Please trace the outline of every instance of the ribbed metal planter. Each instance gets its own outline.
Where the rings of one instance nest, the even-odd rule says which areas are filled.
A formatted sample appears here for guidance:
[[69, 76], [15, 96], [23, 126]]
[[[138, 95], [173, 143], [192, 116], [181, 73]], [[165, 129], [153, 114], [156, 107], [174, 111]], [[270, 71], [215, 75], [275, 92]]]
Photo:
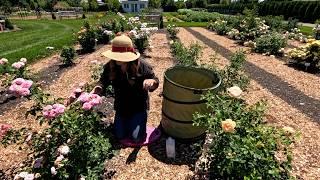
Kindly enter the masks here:
[[197, 68], [178, 66], [169, 69], [165, 72], [164, 77], [165, 78], [163, 87], [162, 118], [161, 124], [163, 129], [165, 133], [173, 137], [183, 139], [191, 139], [200, 136], [204, 133], [206, 129], [202, 127], [196, 127], [192, 125], [193, 121], [193, 115], [195, 112], [204, 113], [208, 112], [208, 108], [207, 108], [204, 100], [201, 100], [201, 96], [207, 92], [213, 90], [217, 90], [221, 83], [221, 79], [219, 75], [212, 71], [205, 69], [201, 68]]

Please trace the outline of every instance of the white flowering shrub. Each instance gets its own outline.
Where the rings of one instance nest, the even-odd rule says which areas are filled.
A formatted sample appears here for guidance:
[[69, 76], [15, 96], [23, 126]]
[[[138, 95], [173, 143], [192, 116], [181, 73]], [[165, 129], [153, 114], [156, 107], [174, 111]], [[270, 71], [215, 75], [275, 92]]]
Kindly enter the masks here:
[[171, 39], [177, 39], [177, 35], [179, 31], [179, 28], [174, 25], [169, 24], [167, 27], [167, 32], [168, 30]]
[[270, 33], [266, 35], [264, 35], [256, 39], [255, 40], [255, 45], [254, 50], [259, 53], [266, 53], [274, 55], [282, 55], [281, 51], [279, 51], [287, 45], [287, 39], [280, 34], [275, 32], [274, 33]]
[[134, 44], [136, 48], [140, 53], [144, 53], [144, 52], [149, 45], [149, 39], [152, 33], [156, 32], [159, 29], [156, 27], [146, 27], [147, 25], [145, 24], [139, 28], [136, 28], [130, 31], [129, 34], [129, 35], [133, 41]]
[[101, 27], [103, 26], [97, 26], [95, 30], [97, 41], [98, 44], [107, 44], [113, 39], [115, 35], [112, 30], [108, 30], [108, 29]]
[[228, 22], [224, 20], [220, 20], [220, 19], [214, 22], [209, 23], [208, 27], [209, 29], [214, 31], [218, 34], [220, 35], [224, 35], [228, 33], [231, 29], [232, 28], [228, 26]]
[[316, 25], [313, 29], [314, 37], [316, 40], [320, 40], [320, 24], [316, 24]]

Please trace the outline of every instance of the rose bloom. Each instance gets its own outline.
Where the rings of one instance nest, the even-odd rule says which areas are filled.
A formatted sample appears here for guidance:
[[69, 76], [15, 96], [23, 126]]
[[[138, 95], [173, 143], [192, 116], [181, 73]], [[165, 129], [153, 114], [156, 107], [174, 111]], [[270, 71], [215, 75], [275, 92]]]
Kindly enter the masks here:
[[60, 154], [65, 155], [66, 155], [70, 152], [70, 148], [68, 147], [69, 146], [64, 145], [60, 146], [58, 150]]
[[227, 91], [229, 95], [233, 97], [238, 98], [240, 97], [243, 91], [237, 86], [234, 86], [229, 88], [228, 87]]
[[21, 57], [20, 62], [27, 63], [27, 59], [26, 58], [22, 58]]
[[4, 65], [8, 63], [8, 60], [5, 58], [1, 58], [0, 61], [0, 65]]
[[285, 126], [287, 127], [283, 127], [282, 129], [286, 135], [291, 135], [295, 133], [295, 130], [291, 127]]
[[235, 131], [236, 123], [237, 122], [230, 120], [232, 119], [228, 119], [226, 120], [221, 122], [221, 126], [224, 132], [228, 132], [233, 133]]
[[17, 62], [15, 63], [14, 64], [13, 62], [12, 67], [16, 69], [20, 69], [24, 67], [25, 65], [25, 63], [21, 62]]

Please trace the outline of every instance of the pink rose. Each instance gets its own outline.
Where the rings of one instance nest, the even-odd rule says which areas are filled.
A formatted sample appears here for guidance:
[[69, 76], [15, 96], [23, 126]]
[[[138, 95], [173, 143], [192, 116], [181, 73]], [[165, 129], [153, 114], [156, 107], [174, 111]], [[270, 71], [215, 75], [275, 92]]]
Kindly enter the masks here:
[[53, 107], [52, 105], [48, 105], [43, 108], [44, 111], [48, 111], [54, 108]]
[[22, 62], [15, 62], [17, 63], [13, 63], [12, 66], [13, 68], [18, 69], [22, 68], [26, 65]]
[[82, 108], [85, 110], [90, 110], [92, 107], [93, 106], [89, 103], [87, 102], [83, 104]]
[[21, 88], [18, 92], [19, 95], [23, 96], [27, 96], [31, 94], [29, 89], [25, 88]]
[[18, 78], [16, 79], [12, 82], [12, 84], [21, 85], [26, 82], [25, 81], [23, 78]]
[[15, 84], [12, 84], [9, 88], [10, 93], [14, 93], [19, 89], [17, 88], [21, 87]]
[[22, 87], [25, 88], [29, 89], [32, 85], [33, 83], [34, 82], [30, 80], [26, 80], [22, 83]]
[[84, 93], [80, 95], [79, 100], [80, 102], [84, 103], [88, 101], [89, 101], [90, 97], [88, 93]]
[[3, 124], [1, 125], [0, 126], [0, 137], [4, 136], [7, 132], [8, 130], [12, 128], [12, 126], [7, 124]]
[[95, 106], [101, 104], [102, 102], [102, 98], [99, 96], [95, 98], [90, 101], [91, 104]]
[[61, 104], [55, 104], [53, 105], [54, 111], [58, 114], [63, 114], [65, 109], [65, 106]]

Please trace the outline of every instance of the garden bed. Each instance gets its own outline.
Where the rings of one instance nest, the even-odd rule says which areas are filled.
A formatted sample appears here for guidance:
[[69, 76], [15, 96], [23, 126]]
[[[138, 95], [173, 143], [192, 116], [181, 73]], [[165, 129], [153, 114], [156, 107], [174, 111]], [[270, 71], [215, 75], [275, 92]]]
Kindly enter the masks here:
[[[306, 179], [319, 178], [319, 163], [317, 160], [319, 157], [317, 151], [320, 147], [320, 143], [313, 143], [320, 137], [320, 133], [318, 132], [319, 126], [318, 118], [313, 119], [308, 117], [308, 114], [303, 113], [289, 104], [272, 91], [270, 91], [255, 80], [251, 80], [249, 88], [244, 98], [249, 104], [253, 104], [262, 99], [267, 100], [268, 108], [265, 121], [275, 126], [280, 127], [288, 126], [292, 127], [301, 133], [301, 139], [294, 145], [293, 156], [293, 174], [298, 178]], [[192, 28], [193, 31], [181, 29], [177, 37], [188, 37], [188, 40], [184, 39], [181, 41], [187, 44], [189, 39], [191, 41], [197, 40], [201, 44], [205, 43], [204, 51], [210, 52], [210, 48], [218, 53], [218, 57], [222, 55], [224, 57], [217, 60], [218, 63], [222, 63], [228, 59], [228, 53], [225, 53], [222, 47], [235, 51], [240, 47], [227, 38], [216, 35], [213, 33], [201, 28]], [[257, 55], [253, 56], [249, 54], [248, 61], [253, 62], [260, 67], [271, 72], [273, 68], [268, 68], [260, 65], [260, 63], [267, 63], [274, 68], [281, 67], [283, 63], [280, 61], [260, 61], [266, 57], [261, 55]], [[284, 76], [282, 76], [285, 81], [293, 75], [285, 75], [285, 72], [290, 71], [295, 71], [283, 65]], [[208, 46], [208, 41], [213, 41], [218, 43], [221, 47], [217, 46]], [[198, 38], [201, 37], [192, 32], [197, 32], [208, 38], [206, 40]], [[305, 81], [308, 82], [310, 78], [308, 73], [304, 73]], [[309, 102], [303, 101], [300, 106], [303, 106]], [[316, 81], [318, 77], [311, 75]], [[290, 83], [290, 86], [297, 87]], [[308, 85], [312, 91], [310, 83]], [[311, 93], [307, 90], [303, 92]], [[285, 89], [281, 89], [281, 91], [286, 91]], [[294, 72], [299, 74], [302, 72]], [[278, 72], [276, 76], [280, 75]], [[253, 59], [256, 56], [256, 60]]]

